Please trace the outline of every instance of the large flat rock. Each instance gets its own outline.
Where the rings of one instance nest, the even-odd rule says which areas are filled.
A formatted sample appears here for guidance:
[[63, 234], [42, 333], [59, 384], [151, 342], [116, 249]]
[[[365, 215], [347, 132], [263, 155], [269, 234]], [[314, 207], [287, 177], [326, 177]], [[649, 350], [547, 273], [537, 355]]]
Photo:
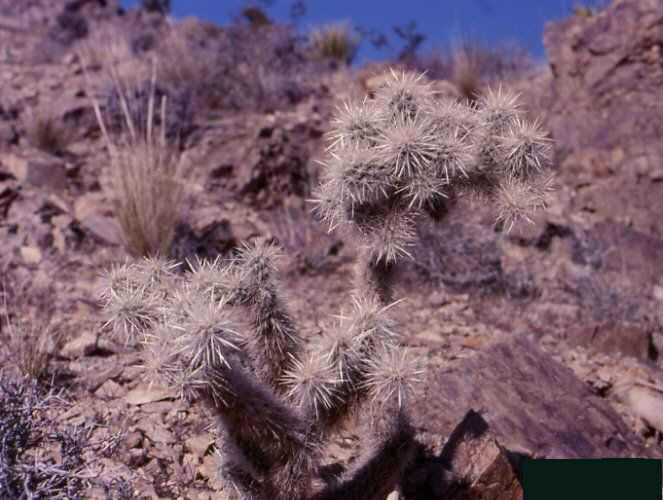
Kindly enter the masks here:
[[596, 395], [567, 368], [551, 358], [530, 341], [523, 338], [514, 338], [492, 345], [448, 369], [430, 372], [423, 393], [417, 398], [418, 404], [414, 411], [416, 425], [446, 439], [470, 408], [480, 412], [501, 445], [510, 451], [532, 457], [578, 459], [618, 457], [638, 457], [655, 458], [655, 453], [645, 447], [641, 438], [629, 429], [621, 418], [607, 401]]

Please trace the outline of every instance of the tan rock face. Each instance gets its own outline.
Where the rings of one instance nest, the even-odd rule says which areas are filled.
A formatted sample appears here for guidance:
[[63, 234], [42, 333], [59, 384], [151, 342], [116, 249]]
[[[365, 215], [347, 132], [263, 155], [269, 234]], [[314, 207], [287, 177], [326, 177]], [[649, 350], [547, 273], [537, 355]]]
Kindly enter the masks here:
[[584, 183], [572, 205], [573, 209], [591, 212], [600, 219], [617, 221], [647, 234], [661, 236], [663, 228], [657, 216], [663, 209], [663, 183], [657, 180], [663, 154], [663, 98], [663, 56], [659, 48], [663, 42], [663, 4], [657, 1], [620, 0], [593, 17], [576, 16], [547, 25], [544, 40], [554, 77], [553, 85], [557, 98], [549, 121], [562, 159], [560, 174], [570, 184]]

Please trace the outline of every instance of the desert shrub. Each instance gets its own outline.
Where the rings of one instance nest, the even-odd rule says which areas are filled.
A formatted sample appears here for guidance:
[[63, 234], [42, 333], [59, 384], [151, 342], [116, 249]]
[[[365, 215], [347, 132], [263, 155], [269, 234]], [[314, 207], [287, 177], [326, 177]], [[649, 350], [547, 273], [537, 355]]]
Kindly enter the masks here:
[[156, 73], [154, 71], [147, 94], [128, 94], [122, 81], [115, 75], [116, 97], [124, 119], [122, 131], [117, 131], [108, 127], [98, 99], [93, 100], [94, 108], [110, 158], [111, 176], [116, 204], [116, 211], [127, 250], [134, 256], [168, 255], [175, 235], [175, 230], [182, 215], [184, 194], [182, 176], [179, 166], [179, 148], [168, 138], [166, 121], [168, 105], [166, 95], [157, 102], [156, 89]]
[[267, 26], [272, 24], [271, 20], [265, 11], [260, 7], [256, 5], [249, 5], [241, 9], [240, 14], [242, 18], [248, 22], [251, 26], [255, 28], [259, 28]]
[[[90, 456], [105, 456], [116, 447], [120, 435], [112, 435], [101, 441], [94, 441], [89, 437], [99, 424], [84, 423], [77, 425], [67, 425], [52, 415], [68, 410], [69, 406], [60, 393], [46, 390], [35, 381], [20, 379], [12, 380], [1, 374], [0, 379], [0, 498], [8, 499], [55, 500], [82, 500], [89, 497], [88, 487], [101, 480], [95, 478], [96, 474], [90, 472], [96, 464]], [[121, 484], [102, 484], [111, 498], [114, 493], [122, 493]]]
[[171, 8], [171, 0], [141, 0], [141, 7], [145, 10], [149, 12], [155, 12], [161, 14], [166, 14], [170, 12]]
[[314, 29], [310, 36], [310, 41], [312, 50], [315, 57], [324, 60], [329, 60], [344, 64], [349, 64], [353, 61], [359, 47], [360, 39], [357, 32], [347, 23], [333, 23]]
[[27, 114], [25, 124], [26, 136], [29, 143], [33, 146], [45, 152], [56, 155], [63, 153], [67, 148], [74, 138], [75, 132], [71, 125], [67, 123], [55, 112], [54, 108], [49, 108], [42, 107], [31, 109]]
[[166, 88], [185, 90], [192, 98], [198, 113], [223, 110], [271, 111], [289, 106], [301, 100], [312, 92], [310, 77], [318, 67], [310, 58], [304, 41], [291, 27], [274, 24], [265, 25], [257, 28], [247, 23], [236, 22], [218, 31], [215, 36], [202, 39], [188, 35], [176, 27], [162, 40], [157, 50], [160, 61], [159, 80]]
[[56, 18], [56, 25], [51, 32], [52, 38], [65, 46], [71, 45], [75, 41], [85, 38], [89, 32], [89, 27], [85, 17], [81, 14], [64, 9]]

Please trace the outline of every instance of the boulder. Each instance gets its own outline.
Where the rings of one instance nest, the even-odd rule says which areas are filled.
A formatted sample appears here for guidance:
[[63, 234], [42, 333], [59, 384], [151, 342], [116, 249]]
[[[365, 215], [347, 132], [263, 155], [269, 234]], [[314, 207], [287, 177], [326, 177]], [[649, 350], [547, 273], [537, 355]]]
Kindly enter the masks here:
[[521, 481], [521, 464], [498, 442], [489, 425], [478, 412], [470, 410], [452, 432], [438, 458], [428, 464], [424, 469], [414, 472], [410, 477], [405, 479], [403, 488], [407, 498], [414, 499], [477, 500], [485, 499], [504, 500], [523, 500], [523, 493]]
[[433, 436], [449, 436], [469, 409], [479, 410], [500, 444], [510, 452], [536, 458], [552, 458], [579, 459], [621, 457], [653, 457], [654, 452], [646, 448], [640, 436], [631, 431], [609, 403], [591, 392], [588, 386], [576, 377], [570, 369], [558, 363], [529, 340], [517, 337], [490, 346], [444, 370], [430, 371], [414, 412], [416, 424], [430, 431]]

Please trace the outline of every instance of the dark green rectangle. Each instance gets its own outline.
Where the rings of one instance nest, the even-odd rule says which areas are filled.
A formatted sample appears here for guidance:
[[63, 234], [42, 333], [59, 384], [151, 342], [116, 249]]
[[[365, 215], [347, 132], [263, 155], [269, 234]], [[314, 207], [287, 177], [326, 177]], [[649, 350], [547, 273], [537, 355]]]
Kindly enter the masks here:
[[628, 499], [639, 500], [661, 500], [663, 484], [663, 463], [661, 459], [611, 459], [589, 460], [525, 459], [523, 466], [523, 486], [524, 500], [624, 500]]

